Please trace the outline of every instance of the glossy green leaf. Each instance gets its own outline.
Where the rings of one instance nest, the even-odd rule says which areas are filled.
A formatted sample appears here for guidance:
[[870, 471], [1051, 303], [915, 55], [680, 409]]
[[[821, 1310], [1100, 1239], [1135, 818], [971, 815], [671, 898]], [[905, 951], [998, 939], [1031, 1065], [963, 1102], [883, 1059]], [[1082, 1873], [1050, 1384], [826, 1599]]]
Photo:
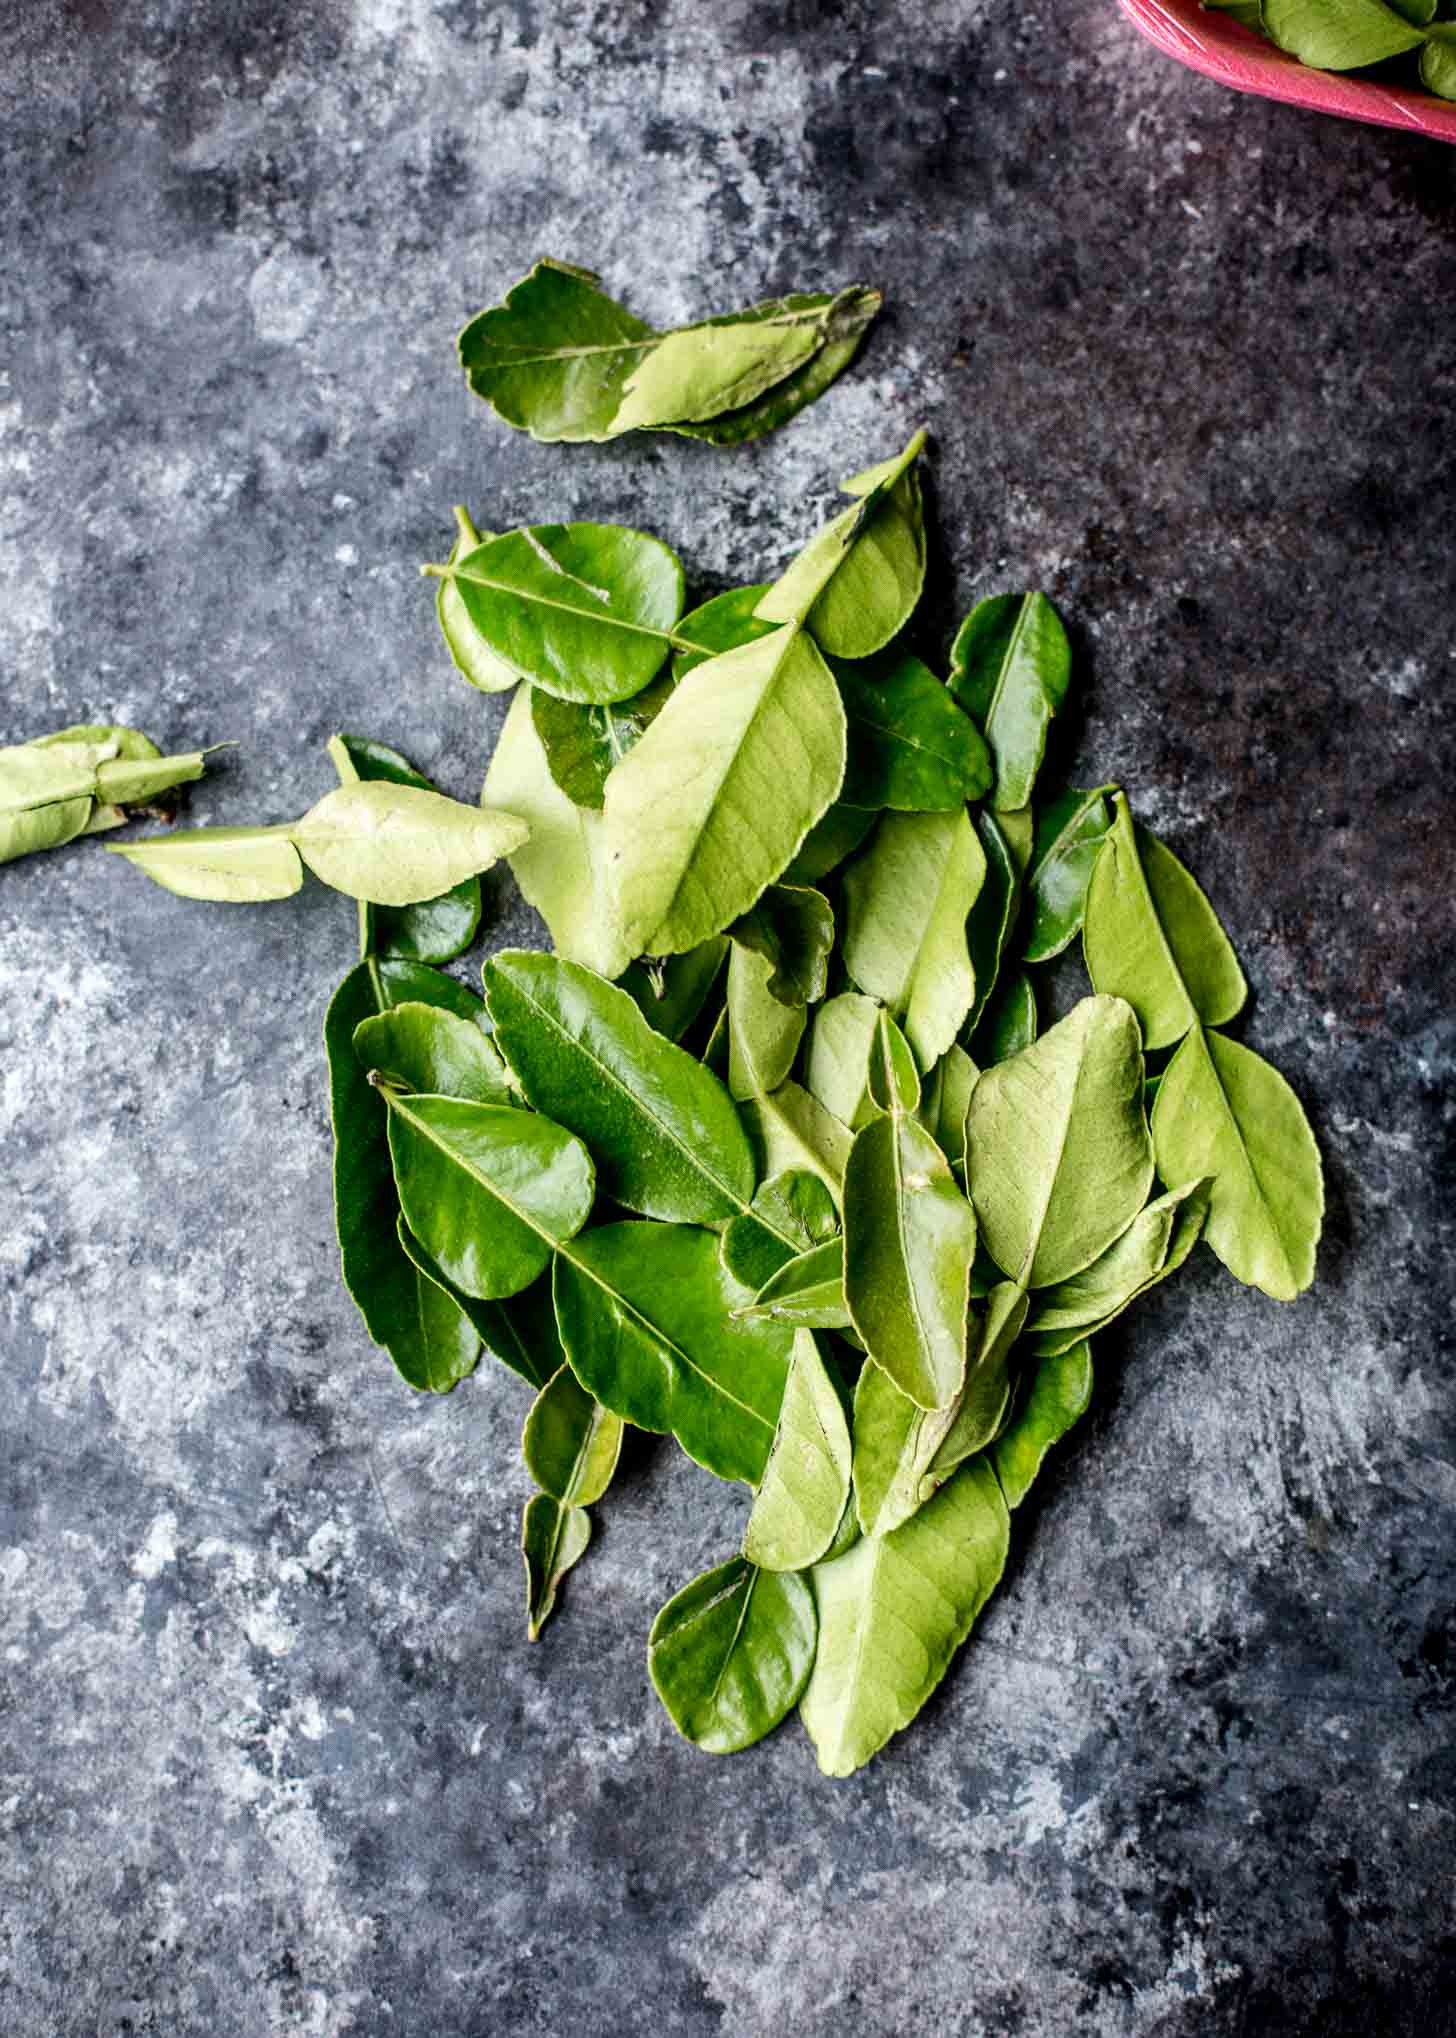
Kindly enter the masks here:
[[602, 292], [591, 271], [544, 259], [510, 289], [501, 305], [479, 312], [461, 332], [458, 344], [461, 363], [472, 391], [489, 403], [506, 422], [541, 440], [598, 440], [610, 437], [623, 386], [635, 366], [658, 339], [653, 329]]
[[951, 814], [884, 814], [866, 848], [845, 871], [844, 962], [855, 984], [887, 1005], [900, 1021], [921, 1066], [929, 1067], [951, 1046], [975, 999], [975, 980], [966, 937], [966, 922], [985, 875], [985, 856], [964, 809]]
[[253, 903], [274, 900], [294, 895], [303, 884], [303, 866], [286, 829], [266, 828], [214, 828], [174, 832], [129, 843], [106, 845], [108, 852], [120, 856], [164, 888], [180, 896], [216, 902]]
[[781, 1003], [768, 988], [775, 969], [769, 959], [733, 941], [727, 981], [727, 1003], [729, 1026], [729, 1091], [735, 1099], [742, 1100], [774, 1090], [789, 1076], [808, 1019], [804, 1007]]
[[760, 619], [807, 625], [823, 650], [836, 658], [861, 659], [880, 651], [907, 621], [920, 597], [925, 571], [923, 515], [914, 464], [925, 444], [925, 432], [920, 431], [900, 455], [845, 486], [858, 499], [812, 540], [757, 605]]
[[749, 1211], [731, 1220], [722, 1234], [721, 1256], [730, 1276], [755, 1295], [787, 1261], [832, 1238], [839, 1229], [838, 1209], [829, 1191], [819, 1176], [797, 1168], [770, 1177], [755, 1191]]
[[1003, 1573], [1009, 1542], [1009, 1517], [994, 1475], [982, 1459], [966, 1466], [925, 1506], [893, 1532], [860, 1540], [844, 1555], [814, 1568], [813, 1583], [820, 1623], [818, 1648], [800, 1712], [824, 1773], [842, 1777], [860, 1767], [915, 1716], [939, 1682]]
[[760, 1179], [788, 1170], [805, 1169], [821, 1178], [838, 1204], [852, 1141], [851, 1131], [823, 1107], [815, 1097], [791, 1080], [766, 1096], [753, 1097], [738, 1108], [753, 1151]]
[[406, 1001], [362, 1022], [353, 1036], [356, 1055], [366, 1070], [379, 1072], [398, 1088], [501, 1105], [509, 1101], [507, 1072], [498, 1052], [474, 1018], [467, 1019], [424, 1002]]
[[537, 1494], [527, 1502], [523, 1514], [521, 1545], [526, 1570], [528, 1638], [535, 1642], [555, 1608], [557, 1594], [565, 1576], [583, 1556], [591, 1540], [591, 1521], [585, 1507], [564, 1504], [548, 1494]]
[[601, 1408], [582, 1388], [568, 1365], [564, 1364], [540, 1390], [526, 1418], [522, 1439], [523, 1458], [530, 1476], [543, 1491], [566, 1505], [589, 1506], [605, 1493], [616, 1471], [624, 1427], [618, 1417]]
[[841, 1123], [856, 1132], [884, 1107], [877, 1103], [871, 1089], [871, 1063], [879, 1055], [883, 1095], [885, 1070], [897, 1106], [906, 1111], [916, 1110], [920, 1095], [920, 1082], [913, 1055], [899, 1028], [873, 999], [857, 992], [846, 992], [826, 1001], [815, 1012], [807, 1059], [806, 1082], [814, 1098]]
[[1090, 1402], [1093, 1381], [1090, 1343], [1084, 1339], [1058, 1355], [1041, 1358], [1034, 1369], [1027, 1394], [1003, 1433], [993, 1442], [989, 1455], [1009, 1509], [1020, 1505], [1033, 1483], [1050, 1448], [1061, 1439], [1086, 1410]]
[[[490, 1300], [474, 1298], [451, 1286], [452, 1293], [471, 1321], [491, 1355], [538, 1390], [566, 1361], [556, 1322], [550, 1270], [512, 1297]], [[406, 1250], [417, 1260], [424, 1250], [410, 1238], [404, 1238]], [[443, 1281], [446, 1277], [436, 1268], [437, 1277]]]
[[602, 703], [627, 699], [652, 682], [666, 658], [683, 602], [682, 568], [670, 549], [651, 536], [618, 526], [576, 523], [530, 527], [493, 537], [442, 570], [459, 592], [465, 613], [480, 638], [499, 660], [542, 688], [566, 700]]
[[620, 975], [635, 953], [620, 931], [609, 895], [606, 828], [603, 816], [574, 805], [553, 781], [532, 720], [530, 689], [522, 688], [511, 704], [481, 790], [484, 803], [517, 814], [530, 829], [529, 839], [509, 855], [510, 867], [523, 896], [545, 922], [557, 953], [610, 979]]
[[601, 704], [564, 700], [539, 688], [532, 688], [532, 718], [554, 781], [575, 804], [601, 811], [607, 775], [640, 738], [668, 698], [676, 681], [666, 672], [625, 701]]
[[435, 1281], [421, 1268], [413, 1265], [408, 1272], [400, 1271], [399, 1307], [391, 1326], [390, 1354], [403, 1378], [417, 1390], [436, 1393], [447, 1393], [477, 1367], [482, 1343], [473, 1325], [446, 1285]]
[[1197, 1194], [1201, 1205], [1206, 1205], [1206, 1193], [1201, 1183], [1186, 1183], [1147, 1203], [1122, 1233], [1092, 1263], [1075, 1276], [1039, 1291], [1025, 1328], [1028, 1339], [1071, 1330], [1081, 1334], [1112, 1319], [1155, 1277], [1167, 1258], [1180, 1208]]
[[980, 1068], [986, 1068], [1005, 1061], [1029, 1047], [1037, 1039], [1038, 1015], [1034, 985], [1025, 971], [1019, 970], [1009, 975], [1003, 973], [992, 996], [970, 1036], [970, 1056]]
[[1033, 807], [1029, 804], [1019, 808], [999, 811], [996, 816], [997, 823], [1004, 837], [1020, 878], [1024, 880], [1033, 853], [1035, 818]]
[[912, 1118], [899, 1112], [872, 1120], [856, 1136], [847, 1167], [844, 1190], [845, 1295], [852, 1322], [872, 1358], [910, 1399], [925, 1408], [944, 1407], [958, 1393], [965, 1374], [969, 1272], [975, 1243], [976, 1220], [935, 1140]]
[[[1189, 1189], [1170, 1192], [1170, 1200], [1177, 1198], [1163, 1256], [1143, 1280], [1108, 1299], [1099, 1311], [1060, 1328], [1028, 1327], [1025, 1348], [1035, 1356], [1060, 1355], [1078, 1342], [1102, 1331], [1140, 1296], [1169, 1277], [1184, 1264], [1201, 1235], [1206, 1220], [1208, 1203], [1207, 1185], [1200, 1183]], [[1075, 1284], [1069, 1283], [1043, 1293], [1062, 1297], [1065, 1303]]]
[[967, 919], [966, 937], [976, 989], [964, 1029], [974, 1031], [994, 992], [1003, 954], [1018, 910], [1021, 889], [1020, 868], [999, 819], [988, 810], [979, 811], [974, 822], [985, 860], [985, 877]]
[[749, 441], [781, 426], [823, 394], [854, 357], [868, 327], [880, 309], [882, 300], [879, 291], [853, 286], [839, 293], [825, 313], [823, 343], [817, 352], [754, 401], [697, 424], [674, 423], [666, 429], [721, 445], [735, 445]]
[[370, 959], [358, 964], [343, 980], [330, 1004], [324, 1025], [334, 1142], [334, 1199], [344, 1284], [363, 1314], [371, 1339], [387, 1348], [404, 1378], [416, 1388], [429, 1389], [468, 1370], [467, 1341], [453, 1320], [419, 1289], [417, 1272], [396, 1234], [399, 1209], [389, 1152], [387, 1106], [354, 1052], [353, 1040], [361, 1024], [401, 1003], [429, 1003], [470, 1024], [481, 1002], [464, 986], [432, 969], [406, 962]]
[[979, 603], [962, 625], [952, 646], [950, 690], [983, 730], [994, 760], [995, 780], [990, 802], [998, 811], [1027, 805], [1043, 758], [1049, 723], [1064, 701], [1070, 678], [1071, 654], [1064, 627], [1054, 606], [1040, 593], [997, 595]]
[[1143, 1205], [1152, 1178], [1153, 1152], [1142, 1104], [1143, 1061], [1136, 1017], [1124, 1000], [1098, 996], [1084, 999], [1034, 1044], [982, 1073], [971, 1098], [967, 1124], [967, 1173], [983, 1241], [1002, 1271], [1023, 1286], [1041, 1288], [1065, 1280], [1088, 1266], [1124, 1230]]
[[678, 681], [709, 658], [773, 634], [776, 625], [756, 618], [756, 606], [768, 589], [766, 583], [726, 590], [683, 616], [674, 632], [673, 675]]
[[1083, 925], [1088, 885], [1111, 819], [1106, 796], [1112, 789], [1104, 787], [1088, 792], [1068, 791], [1049, 802], [1037, 812], [1033, 847], [1026, 878], [1027, 922], [1023, 951], [1026, 961], [1045, 961], [1063, 951]]
[[1160, 1082], [1153, 1112], [1153, 1136], [1159, 1172], [1165, 1181], [1211, 1177], [1204, 1238], [1234, 1277], [1280, 1300], [1291, 1300], [1312, 1282], [1324, 1207], [1323, 1177], [1318, 1147], [1298, 1099], [1283, 1077], [1253, 1051], [1195, 1024], [1177, 1052]]
[[554, 1278], [558, 1322], [568, 1359], [580, 1383], [604, 1406], [641, 1429], [673, 1433], [689, 1456], [720, 1477], [759, 1484], [771, 1448], [788, 1368], [792, 1332], [776, 1324], [738, 1324], [731, 1313], [747, 1299], [720, 1264], [715, 1237], [692, 1226], [629, 1222], [594, 1226], [558, 1254]]
[[816, 885], [858, 848], [873, 827], [877, 817], [873, 811], [850, 807], [836, 800], [809, 832], [799, 850], [784, 871], [782, 881], [788, 885]]
[[932, 671], [915, 656], [891, 650], [859, 664], [837, 662], [834, 671], [845, 709], [848, 731], [848, 759], [841, 798], [851, 806], [919, 812], [955, 810], [988, 791], [993, 777], [989, 754], [979, 730]]
[[419, 787], [382, 781], [343, 784], [327, 794], [285, 832], [288, 839], [312, 871], [326, 883], [348, 895], [380, 905], [403, 906], [434, 899], [519, 847], [528, 838], [528, 825], [513, 814], [476, 808]]
[[595, 1185], [591, 1157], [577, 1137], [549, 1120], [516, 1108], [428, 1095], [411, 1095], [384, 1088], [390, 1114], [389, 1141], [400, 1205], [411, 1230], [453, 1283], [469, 1295], [490, 1299], [513, 1295], [533, 1282], [548, 1262], [553, 1246], [575, 1236], [590, 1214]]
[[1248, 990], [1234, 952], [1205, 895], [1178, 859], [1148, 831], [1135, 829], [1124, 794], [1115, 795], [1113, 823], [1100, 848], [1088, 890], [1083, 940], [1087, 968], [1095, 990], [1126, 998], [1137, 1014], [1147, 1050], [1156, 1050], [1180, 1040], [1197, 1018], [1210, 1025], [1231, 1019], [1242, 1007]]
[[833, 912], [825, 896], [810, 886], [779, 884], [770, 885], [750, 909], [732, 924], [730, 931], [734, 944], [753, 951], [772, 966], [765, 985], [770, 995], [784, 1005], [799, 1007], [821, 1000], [825, 994], [835, 932]]
[[844, 1242], [836, 1237], [812, 1247], [784, 1263], [735, 1314], [739, 1322], [774, 1322], [798, 1328], [844, 1330], [852, 1327], [844, 1290]]
[[497, 1041], [532, 1106], [585, 1141], [595, 1159], [603, 1191], [624, 1207], [674, 1222], [718, 1223], [744, 1210], [754, 1190], [754, 1168], [750, 1145], [726, 1090], [708, 1070], [649, 1026], [629, 994], [575, 963], [542, 953], [514, 950], [498, 953], [485, 966], [485, 984]]
[[[470, 946], [476, 936], [481, 913], [480, 879], [471, 875], [441, 896], [402, 907], [378, 906], [361, 900], [361, 952], [436, 964], [450, 961]], [[342, 784], [374, 780], [407, 785], [433, 792], [437, 789], [398, 752], [381, 743], [341, 733], [330, 740], [328, 750]]]
[[451, 576], [454, 568], [495, 534], [477, 532], [464, 506], [456, 505], [454, 512], [458, 530], [446, 563], [446, 571], [437, 581], [436, 608], [440, 630], [456, 670], [470, 683], [485, 693], [508, 691], [523, 678], [520, 671], [492, 649], [471, 618], [457, 583]]
[[959, 1045], [952, 1045], [926, 1078], [918, 1113], [920, 1121], [935, 1139], [959, 1180], [964, 1183], [966, 1160], [966, 1125], [971, 1095], [981, 1073], [968, 1054]]
[[786, 629], [702, 663], [683, 679], [647, 733], [611, 775], [606, 790], [607, 853], [618, 920], [633, 951], [658, 954], [689, 949], [732, 924], [774, 882], [838, 792], [844, 769], [844, 718], [835, 684], [820, 655], [802, 634]]
[[692, 1581], [660, 1610], [649, 1635], [648, 1661], [654, 1687], [675, 1726], [689, 1740], [710, 1754], [732, 1753], [750, 1746], [775, 1728], [803, 1693], [814, 1658], [818, 1626], [813, 1595], [803, 1577], [765, 1570], [737, 1557]]
[[790, 1368], [773, 1448], [755, 1499], [744, 1539], [744, 1556], [753, 1564], [774, 1572], [796, 1572], [822, 1559], [835, 1539], [850, 1489], [851, 1445], [849, 1428], [837, 1390], [826, 1369], [813, 1333], [805, 1329], [795, 1334]]
[[693, 949], [647, 963], [633, 962], [621, 976], [621, 988], [629, 994], [654, 1030], [670, 1041], [681, 1041], [702, 1014], [722, 972], [729, 948], [727, 937], [717, 936]]
[[1362, 68], [1422, 46], [1424, 35], [1393, 8], [1377, 0], [1297, 0], [1262, 0], [1261, 21], [1265, 33], [1281, 48], [1298, 57], [1303, 62], [1325, 70], [1338, 71]]

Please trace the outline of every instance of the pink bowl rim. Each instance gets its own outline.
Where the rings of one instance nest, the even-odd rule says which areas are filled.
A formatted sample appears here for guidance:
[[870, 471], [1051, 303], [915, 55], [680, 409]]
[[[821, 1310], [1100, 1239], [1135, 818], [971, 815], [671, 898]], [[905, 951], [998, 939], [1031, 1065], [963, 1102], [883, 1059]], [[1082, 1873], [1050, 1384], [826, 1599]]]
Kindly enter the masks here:
[[1155, 46], [1190, 68], [1234, 89], [1342, 117], [1386, 126], [1456, 143], [1456, 106], [1424, 92], [1310, 69], [1220, 12], [1203, 10], [1198, 0], [1118, 0], [1124, 12]]

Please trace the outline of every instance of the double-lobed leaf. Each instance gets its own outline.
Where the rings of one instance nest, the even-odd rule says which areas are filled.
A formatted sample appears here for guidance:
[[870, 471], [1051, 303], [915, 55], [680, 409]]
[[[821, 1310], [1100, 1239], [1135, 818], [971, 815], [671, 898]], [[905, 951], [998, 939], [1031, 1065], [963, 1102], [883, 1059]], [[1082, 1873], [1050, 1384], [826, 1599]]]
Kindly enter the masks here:
[[1232, 948], [1205, 895], [1181, 862], [1149, 831], [1135, 829], [1125, 795], [1115, 795], [1113, 822], [1099, 849], [1087, 892], [1083, 944], [1087, 970], [1095, 990], [1125, 998], [1136, 1012], [1147, 1050], [1154, 1051], [1179, 1041], [1197, 1019], [1210, 1026], [1232, 1019], [1243, 1006], [1248, 989]]
[[991, 804], [999, 811], [1026, 807], [1044, 755], [1048, 726], [1066, 697], [1072, 660], [1066, 633], [1054, 606], [1040, 593], [996, 595], [978, 604], [960, 628], [951, 651], [950, 690], [983, 731], [994, 761], [995, 775]]
[[1319, 1151], [1303, 1109], [1287, 1081], [1259, 1055], [1195, 1023], [1162, 1076], [1153, 1107], [1152, 1132], [1159, 1173], [1166, 1182], [1209, 1177], [1208, 1210], [1202, 1236], [1236, 1278], [1283, 1302], [1292, 1300], [1312, 1282], [1324, 1207], [1323, 1177]]
[[485, 986], [497, 1041], [530, 1104], [584, 1141], [594, 1158], [602, 1190], [623, 1207], [670, 1222], [719, 1223], [743, 1211], [753, 1193], [755, 1176], [750, 1145], [728, 1093], [712, 1073], [650, 1026], [629, 994], [573, 961], [532, 951], [505, 950], [485, 966]]
[[1002, 1575], [1009, 1546], [1009, 1516], [999, 1485], [984, 1458], [965, 1465], [927, 1504], [891, 1533], [863, 1538], [843, 1555], [815, 1567], [812, 1576], [819, 1617], [818, 1647], [800, 1713], [824, 1772], [833, 1776], [851, 1775], [913, 1719], [939, 1683]]
[[557, 1255], [554, 1278], [558, 1322], [569, 1362], [583, 1387], [605, 1407], [641, 1429], [672, 1433], [690, 1457], [721, 1477], [759, 1484], [772, 1447], [788, 1369], [792, 1332], [778, 1325], [736, 1323], [732, 1312], [748, 1298], [721, 1266], [716, 1238], [697, 1227], [640, 1221], [595, 1225]]
[[813, 1594], [802, 1576], [762, 1569], [739, 1556], [696, 1578], [661, 1609], [649, 1634], [648, 1661], [653, 1684], [670, 1718], [684, 1737], [711, 1754], [733, 1753], [750, 1746], [775, 1728], [803, 1694], [815, 1656], [817, 1619]]
[[844, 872], [845, 922], [843, 953], [846, 967], [857, 988], [881, 1000], [900, 1021], [922, 1067], [930, 1067], [954, 1041], [974, 1002], [976, 985], [966, 934], [967, 918], [981, 888], [987, 861], [966, 811], [950, 813], [888, 813], [882, 816], [868, 846]]
[[[1153, 1175], [1153, 1151], [1142, 1103], [1143, 1061], [1136, 1017], [1124, 1000], [1095, 995], [1084, 1000], [1031, 1046], [983, 1071], [972, 1093], [967, 1121], [967, 1173], [983, 1243], [1001, 1270], [1024, 1287], [1046, 1287], [1081, 1272], [1122, 1232], [1141, 1208]], [[1186, 1168], [1178, 1179], [1188, 1179], [1199, 1171]]]
[[606, 787], [606, 852], [617, 921], [632, 953], [669, 954], [693, 947], [730, 926], [776, 880], [839, 791], [845, 760], [844, 714], [832, 676], [810, 638], [790, 626], [707, 660], [686, 675], [640, 741], [611, 774]]

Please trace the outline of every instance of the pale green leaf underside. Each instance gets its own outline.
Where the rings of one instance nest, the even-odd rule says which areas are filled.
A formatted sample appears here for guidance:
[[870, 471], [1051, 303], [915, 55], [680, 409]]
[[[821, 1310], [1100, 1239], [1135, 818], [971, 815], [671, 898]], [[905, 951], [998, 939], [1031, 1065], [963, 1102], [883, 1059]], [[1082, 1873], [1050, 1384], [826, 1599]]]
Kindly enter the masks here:
[[795, 1335], [789, 1374], [772, 1451], [752, 1509], [745, 1536], [744, 1554], [752, 1563], [772, 1571], [797, 1571], [822, 1559], [834, 1539], [849, 1491], [851, 1445], [847, 1421], [837, 1392], [826, 1371], [812, 1331], [801, 1329]]
[[975, 976], [967, 942], [966, 921], [986, 874], [985, 854], [964, 809], [954, 813], [884, 814], [866, 848], [845, 871], [844, 961], [857, 987], [886, 1004], [902, 1024], [922, 1068], [929, 1068], [951, 1046], [975, 999]]

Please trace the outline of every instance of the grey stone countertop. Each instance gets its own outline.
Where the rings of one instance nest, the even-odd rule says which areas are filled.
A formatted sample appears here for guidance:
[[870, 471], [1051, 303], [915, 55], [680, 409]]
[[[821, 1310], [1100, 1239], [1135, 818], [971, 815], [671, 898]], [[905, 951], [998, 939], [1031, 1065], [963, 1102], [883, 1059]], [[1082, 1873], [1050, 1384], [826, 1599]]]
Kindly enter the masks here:
[[[541, 1643], [523, 1633], [519, 1381], [489, 1366], [444, 1400], [415, 1398], [369, 1341], [336, 1275], [320, 1019], [354, 943], [351, 906], [321, 886], [255, 910], [177, 901], [89, 843], [0, 870], [0, 2030], [6, 2038], [489, 2038], [549, 2032], [968, 2038], [1359, 2038], [1455, 2032], [1451, 1112], [1456, 483], [1456, 149], [1230, 95], [1156, 55], [1109, 0], [582, 0], [0, 0], [0, 658], [8, 742], [81, 718], [136, 722], [172, 748], [234, 739], [189, 803], [194, 823], [268, 822], [301, 812], [333, 782], [322, 745], [340, 726], [383, 738], [471, 799], [503, 709], [453, 676], [417, 566], [445, 551], [456, 500], [489, 525], [589, 516], [661, 532], [702, 591], [769, 574], [827, 510], [836, 480], [932, 427], [933, 645], [980, 594], [1040, 585], [1070, 619], [1079, 674], [1057, 761], [1074, 784], [1119, 779], [1212, 893], [1255, 989], [1245, 1030], [1306, 1099], [1328, 1168], [1329, 1214], [1316, 1288], [1288, 1308], [1237, 1287], [1205, 1252], [1099, 1345], [1096, 1403], [1017, 1520], [1010, 1574], [926, 1715], [852, 1782], [823, 1780], [796, 1723], [743, 1757], [709, 1760], [678, 1738], [648, 1685], [643, 1640], [662, 1600], [736, 1543], [745, 1503], [663, 1444], [637, 1450]], [[457, 326], [545, 252], [593, 266], [645, 316], [667, 323], [788, 288], [873, 280], [889, 305], [857, 368], [787, 431], [734, 453], [670, 440], [544, 448], [506, 430], [464, 390], [452, 352]], [[488, 881], [488, 943], [542, 938], [503, 872]]]

